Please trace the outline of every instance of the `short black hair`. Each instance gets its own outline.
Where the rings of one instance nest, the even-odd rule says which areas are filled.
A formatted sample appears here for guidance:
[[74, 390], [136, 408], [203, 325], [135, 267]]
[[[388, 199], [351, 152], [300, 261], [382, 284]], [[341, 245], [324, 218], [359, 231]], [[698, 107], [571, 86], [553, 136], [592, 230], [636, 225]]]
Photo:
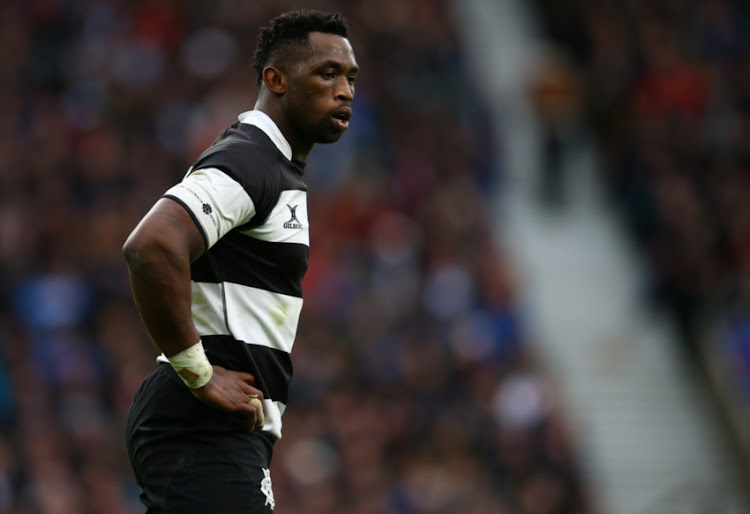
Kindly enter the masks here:
[[346, 21], [340, 13], [331, 13], [313, 9], [300, 9], [282, 14], [272, 19], [269, 26], [261, 28], [257, 38], [258, 44], [253, 56], [253, 61], [252, 65], [257, 74], [257, 84], [260, 85], [262, 81], [262, 71], [269, 63], [272, 57], [279, 49], [294, 46], [304, 46], [308, 44], [308, 33], [313, 32], [318, 32], [335, 34], [348, 39], [348, 29]]

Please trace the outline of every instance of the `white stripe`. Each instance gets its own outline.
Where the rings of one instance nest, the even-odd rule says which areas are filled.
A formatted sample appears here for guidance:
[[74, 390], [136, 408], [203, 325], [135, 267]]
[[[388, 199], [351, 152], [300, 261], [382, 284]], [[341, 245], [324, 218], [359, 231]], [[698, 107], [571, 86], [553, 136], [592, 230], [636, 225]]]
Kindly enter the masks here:
[[241, 185], [224, 172], [216, 168], [203, 168], [195, 171], [186, 176], [182, 182], [169, 189], [165, 194], [179, 198], [192, 212], [207, 238], [209, 248], [234, 227], [243, 224], [251, 219], [255, 214], [255, 207], [253, 201]]
[[257, 239], [270, 242], [303, 244], [309, 247], [309, 228], [307, 208], [307, 192], [299, 190], [286, 190], [281, 192], [277, 203], [264, 224], [251, 230], [243, 231], [243, 233]]
[[[213, 335], [231, 335], [236, 339], [249, 344], [255, 344], [284, 351], [290, 353], [293, 345], [303, 301], [301, 298], [270, 292], [265, 290], [232, 283], [218, 284], [214, 283], [192, 282], [192, 314], [196, 329], [200, 336]], [[226, 319], [224, 313], [224, 295], [226, 299]]]
[[[237, 340], [280, 350], [290, 354], [293, 346], [303, 302], [302, 298], [277, 293], [233, 283], [218, 284], [214, 283], [192, 282], [192, 314], [196, 329], [200, 336], [213, 335], [231, 335]], [[224, 313], [224, 296], [226, 300], [226, 319]]]
[[265, 419], [264, 422], [263, 431], [269, 432], [278, 438], [281, 438], [282, 421], [282, 417], [287, 405], [279, 401], [267, 400], [263, 400], [263, 406]]
[[303, 302], [302, 298], [275, 293], [260, 289], [232, 283], [224, 283], [225, 290], [227, 321], [227, 328], [234, 338], [250, 344], [260, 345], [290, 353], [293, 345]]
[[224, 313], [224, 303], [221, 283], [192, 282], [191, 285], [192, 296], [191, 300], [192, 304], [191, 309], [192, 316], [196, 329], [200, 336], [211, 335], [230, 335], [230, 332], [225, 322]]

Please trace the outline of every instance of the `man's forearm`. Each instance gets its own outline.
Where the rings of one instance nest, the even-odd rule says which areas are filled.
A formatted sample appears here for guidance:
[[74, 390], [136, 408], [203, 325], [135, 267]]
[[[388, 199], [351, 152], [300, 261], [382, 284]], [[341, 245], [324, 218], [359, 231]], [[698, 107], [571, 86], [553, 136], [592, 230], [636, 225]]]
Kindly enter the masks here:
[[141, 318], [152, 340], [159, 350], [169, 357], [182, 351], [198, 342], [199, 338], [191, 317], [191, 295], [189, 262], [187, 258], [171, 255], [161, 248], [137, 252], [127, 257], [132, 294]]

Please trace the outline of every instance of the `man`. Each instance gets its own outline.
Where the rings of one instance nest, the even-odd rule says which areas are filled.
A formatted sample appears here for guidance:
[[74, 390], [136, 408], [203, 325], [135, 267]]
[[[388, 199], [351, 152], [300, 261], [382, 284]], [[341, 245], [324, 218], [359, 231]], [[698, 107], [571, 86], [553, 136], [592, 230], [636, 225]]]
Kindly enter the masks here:
[[195, 162], [182, 182], [168, 190], [136, 227], [124, 245], [134, 299], [148, 334], [161, 352], [159, 367], [145, 379], [134, 399], [127, 423], [127, 447], [147, 513], [207, 514], [268, 513], [275, 507], [269, 471], [273, 443], [281, 436], [281, 421], [292, 371], [290, 356], [302, 304], [301, 282], [308, 265], [309, 240], [303, 168], [314, 143], [334, 143], [348, 127], [358, 68], [342, 16], [309, 9], [282, 14], [261, 30], [253, 59], [260, 89], [254, 110], [243, 113]]

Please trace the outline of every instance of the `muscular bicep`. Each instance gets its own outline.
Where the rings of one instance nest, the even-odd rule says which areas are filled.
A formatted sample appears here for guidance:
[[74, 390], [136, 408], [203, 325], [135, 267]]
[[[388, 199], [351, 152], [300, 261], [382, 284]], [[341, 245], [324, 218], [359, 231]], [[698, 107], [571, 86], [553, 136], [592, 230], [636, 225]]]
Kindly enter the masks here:
[[137, 256], [138, 252], [157, 247], [165, 251], [187, 259], [191, 262], [195, 260], [203, 254], [206, 248], [204, 236], [191, 215], [181, 204], [171, 198], [161, 198], [144, 217], [132, 233], [126, 242], [124, 248], [126, 255]]

